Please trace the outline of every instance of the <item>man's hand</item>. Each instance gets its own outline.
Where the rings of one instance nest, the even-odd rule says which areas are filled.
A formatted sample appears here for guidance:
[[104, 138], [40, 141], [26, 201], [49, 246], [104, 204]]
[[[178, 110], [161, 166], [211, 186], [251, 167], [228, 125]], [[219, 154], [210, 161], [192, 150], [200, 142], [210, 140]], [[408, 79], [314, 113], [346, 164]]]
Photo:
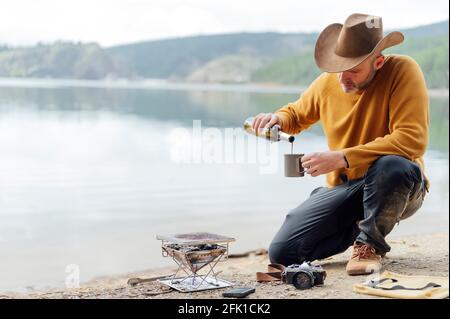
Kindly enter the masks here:
[[261, 129], [267, 129], [279, 123], [280, 125], [278, 116], [272, 113], [261, 113], [254, 117], [254, 119], [252, 125], [253, 130], [258, 133], [259, 133]]
[[344, 156], [344, 153], [340, 151], [327, 151], [325, 152], [319, 152], [311, 153], [307, 154], [302, 157], [301, 161], [306, 173], [314, 177], [334, 171], [334, 170], [347, 167], [347, 163]]

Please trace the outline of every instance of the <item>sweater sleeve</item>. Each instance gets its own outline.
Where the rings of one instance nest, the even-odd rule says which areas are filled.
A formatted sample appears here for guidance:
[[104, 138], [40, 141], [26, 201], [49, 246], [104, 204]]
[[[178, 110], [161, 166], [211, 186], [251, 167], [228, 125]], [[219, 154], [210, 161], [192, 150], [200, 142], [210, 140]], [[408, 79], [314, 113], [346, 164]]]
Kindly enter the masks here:
[[275, 114], [279, 117], [281, 130], [289, 134], [297, 134], [311, 126], [313, 124], [320, 120], [319, 98], [320, 92], [320, 88], [323, 74], [311, 83], [311, 84], [301, 95], [297, 101], [289, 103], [276, 111]]
[[385, 135], [365, 144], [343, 149], [349, 168], [354, 168], [370, 164], [382, 155], [398, 155], [413, 160], [420, 157], [425, 153], [428, 142], [428, 130], [429, 122], [427, 89], [423, 75], [417, 63], [409, 57], [401, 62], [398, 66], [393, 79], [390, 93], [389, 112], [389, 134]]

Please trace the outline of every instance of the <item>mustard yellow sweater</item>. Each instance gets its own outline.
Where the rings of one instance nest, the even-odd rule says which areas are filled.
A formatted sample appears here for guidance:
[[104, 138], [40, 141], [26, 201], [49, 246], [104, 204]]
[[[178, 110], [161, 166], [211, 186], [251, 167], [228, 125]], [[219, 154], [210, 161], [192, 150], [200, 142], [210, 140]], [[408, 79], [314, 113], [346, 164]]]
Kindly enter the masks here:
[[[346, 93], [341, 89], [336, 73], [323, 73], [306, 89], [297, 101], [286, 105], [275, 112], [279, 117], [281, 129], [289, 134], [296, 134], [306, 129], [317, 121], [321, 121], [328, 140], [329, 150], [341, 150], [345, 154], [349, 167], [334, 171], [327, 175], [327, 186], [331, 187], [342, 183], [341, 174], [345, 174], [349, 180], [363, 177], [370, 165], [378, 158], [383, 155], [399, 155], [418, 163], [424, 173], [424, 163], [423, 158], [428, 142], [429, 110], [427, 90], [423, 75], [419, 66], [413, 59], [407, 56], [395, 55], [388, 55], [386, 59], [384, 66], [378, 71], [370, 85], [362, 92]], [[429, 180], [424, 176], [429, 187]]]

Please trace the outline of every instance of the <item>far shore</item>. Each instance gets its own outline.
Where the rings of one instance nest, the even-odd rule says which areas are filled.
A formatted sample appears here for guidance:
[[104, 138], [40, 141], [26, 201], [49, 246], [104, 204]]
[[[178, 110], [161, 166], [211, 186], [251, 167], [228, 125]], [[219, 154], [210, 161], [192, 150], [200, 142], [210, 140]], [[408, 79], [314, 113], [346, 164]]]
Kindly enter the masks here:
[[[5, 78], [0, 77], [0, 87], [19, 87], [42, 88], [73, 87], [107, 88], [161, 90], [203, 91], [236, 91], [256, 93], [266, 93], [297, 94], [305, 90], [305, 86], [286, 85], [277, 83], [205, 83], [178, 81], [174, 81], [163, 79], [122, 79], [118, 78], [97, 80], [44, 78]], [[449, 88], [441, 88], [439, 89], [428, 89], [429, 96], [435, 98], [449, 98]]]

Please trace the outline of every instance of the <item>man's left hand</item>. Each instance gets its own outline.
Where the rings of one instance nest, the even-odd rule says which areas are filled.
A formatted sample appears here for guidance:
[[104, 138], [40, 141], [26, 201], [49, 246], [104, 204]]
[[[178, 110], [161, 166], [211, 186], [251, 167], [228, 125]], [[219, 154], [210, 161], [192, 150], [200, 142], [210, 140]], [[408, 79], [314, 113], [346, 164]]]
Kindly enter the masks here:
[[344, 153], [340, 151], [328, 151], [324, 152], [316, 152], [307, 154], [302, 157], [301, 161], [306, 173], [314, 177], [331, 172], [338, 169], [347, 167], [347, 163], [344, 156]]

